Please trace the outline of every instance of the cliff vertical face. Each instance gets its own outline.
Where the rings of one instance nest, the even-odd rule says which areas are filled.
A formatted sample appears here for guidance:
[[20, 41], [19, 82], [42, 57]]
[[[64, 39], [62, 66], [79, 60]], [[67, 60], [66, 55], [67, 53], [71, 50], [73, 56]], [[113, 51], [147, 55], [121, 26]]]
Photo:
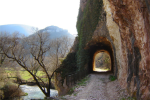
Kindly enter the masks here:
[[[148, 99], [150, 95], [150, 66], [148, 62], [150, 55], [149, 56], [150, 48], [150, 35], [149, 37], [150, 31], [150, 15], [148, 7], [150, 6], [147, 0], [109, 0], [110, 2], [110, 8], [112, 13], [112, 17], [114, 21], [119, 27], [121, 39], [121, 50], [122, 56], [121, 54], [122, 62], [119, 64], [121, 65], [119, 69], [120, 75], [118, 72], [119, 80], [122, 82], [123, 82], [123, 77], [127, 79], [124, 82], [125, 83], [127, 84], [127, 87], [130, 93], [133, 95], [137, 96], [138, 98], [140, 97], [143, 99]], [[121, 70], [125, 68], [127, 73], [126, 72], [127, 77], [126, 77], [122, 75], [121, 74], [125, 70]]]
[[[78, 36], [72, 49], [70, 55], [74, 55], [71, 61], [70, 56], [66, 57], [66, 58], [59, 69], [60, 76], [66, 77], [66, 73], [78, 71], [93, 71], [93, 57], [96, 52], [102, 50], [109, 52], [111, 60], [111, 68], [118, 80], [123, 89], [127, 89], [130, 95], [137, 98], [139, 100], [150, 100], [150, 1], [148, 0], [80, 0], [80, 6], [77, 24]], [[59, 84], [61, 80], [65, 80], [65, 78], [59, 78], [62, 79], [58, 81]], [[68, 62], [72, 62], [72, 65]], [[62, 89], [64, 88], [60, 88], [60, 90]]]
[[87, 1], [88, 0], [80, 0], [80, 7], [82, 11], [82, 13], [86, 5]]
[[[79, 43], [82, 36], [83, 35], [91, 35], [91, 37], [89, 41], [85, 41], [86, 45], [82, 48], [90, 50], [90, 48], [97, 45], [98, 44], [108, 45], [112, 50], [112, 56], [113, 62], [114, 72], [117, 76], [121, 86], [127, 89], [130, 94], [135, 97], [140, 98], [145, 100], [150, 99], [150, 45], [150, 1], [148, 0], [92, 0], [81, 0], [80, 3], [80, 11], [77, 25], [77, 27], [79, 22], [87, 23], [83, 20], [91, 16], [83, 16], [85, 12], [89, 12], [90, 12], [91, 8], [91, 5], [96, 1], [103, 2], [102, 8], [100, 9], [99, 18], [98, 22], [93, 32], [88, 34], [87, 34], [83, 32], [87, 30], [86, 25], [82, 24], [78, 29], [79, 37]], [[87, 21], [93, 21], [93, 19], [92, 18]], [[88, 5], [89, 7], [88, 11], [87, 11]], [[92, 24], [91, 22], [91, 26], [92, 28]], [[81, 29], [79, 28], [84, 27]]]

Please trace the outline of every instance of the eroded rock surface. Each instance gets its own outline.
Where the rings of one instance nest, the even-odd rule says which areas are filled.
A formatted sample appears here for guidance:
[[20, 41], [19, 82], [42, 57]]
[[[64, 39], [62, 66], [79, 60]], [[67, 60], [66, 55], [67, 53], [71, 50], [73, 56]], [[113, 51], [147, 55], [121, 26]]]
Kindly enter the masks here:
[[[150, 99], [150, 62], [149, 64], [150, 58], [150, 6], [150, 1], [146, 0], [103, 0], [103, 5], [104, 11], [102, 10], [100, 15], [98, 16], [103, 16], [105, 11], [106, 15], [106, 18], [101, 17], [102, 20], [99, 20], [98, 24], [95, 31], [93, 33], [92, 40], [86, 44], [92, 44], [93, 46], [95, 42], [99, 43], [101, 42], [103, 37], [104, 37], [110, 42], [113, 52], [115, 58], [114, 59], [114, 66], [117, 68], [114, 68], [114, 72], [116, 72], [118, 79], [120, 83], [123, 88], [127, 88], [129, 93], [133, 96], [137, 97], [139, 99], [146, 99], [144, 100]], [[82, 11], [84, 11], [85, 5], [86, 3], [82, 4], [81, 5]], [[83, 2], [83, 0], [80, 1]], [[106, 23], [106, 28], [105, 26]]]
[[150, 14], [148, 11], [148, 7], [150, 6], [147, 1], [148, 0], [109, 0], [110, 2], [110, 9], [112, 13], [112, 17], [114, 21], [119, 27], [120, 36], [121, 40], [121, 44], [120, 57], [123, 60], [119, 63], [118, 70], [118, 77], [121, 84], [125, 83], [123, 86], [128, 88], [129, 91], [132, 95], [142, 99], [150, 99], [150, 66], [148, 62], [146, 62], [149, 57], [150, 48], [149, 44], [150, 36], [149, 37], [150, 31]]
[[77, 24], [78, 36], [78, 40], [76, 41], [72, 52], [75, 52], [77, 56], [77, 68], [82, 69], [87, 69], [92, 70], [93, 58], [94, 53], [98, 50], [105, 50], [109, 52], [111, 59], [112, 68], [115, 76], [117, 76], [119, 82], [122, 88], [127, 89], [129, 94], [134, 97], [135, 97], [139, 100], [150, 100], [150, 1], [148, 0], [80, 0], [80, 6]]

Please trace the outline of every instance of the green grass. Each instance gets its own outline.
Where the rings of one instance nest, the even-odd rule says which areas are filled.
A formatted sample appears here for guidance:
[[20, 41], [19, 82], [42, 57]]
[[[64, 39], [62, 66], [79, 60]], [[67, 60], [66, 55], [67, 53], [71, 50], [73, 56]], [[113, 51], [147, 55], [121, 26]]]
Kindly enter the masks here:
[[117, 79], [115, 76], [111, 75], [109, 76], [109, 80], [114, 81]]
[[[21, 80], [34, 82], [34, 80], [32, 76], [31, 76], [29, 72], [25, 71], [22, 70], [18, 71], [11, 69], [12, 70], [6, 69], [5, 70], [3, 73], [3, 76], [8, 77], [9, 77], [9, 80], [13, 81], [17, 81], [17, 78], [15, 77], [19, 76], [21, 79]], [[39, 71], [35, 74], [42, 79], [42, 81], [44, 81], [46, 84], [48, 81], [48, 80], [45, 73], [43, 71]], [[54, 80], [55, 79], [51, 79], [52, 83]], [[41, 82], [41, 80], [39, 80], [40, 82]], [[0, 84], [1, 86], [1, 82]]]
[[74, 87], [70, 89], [67, 94], [71, 95], [74, 91], [75, 87]]
[[[80, 86], [86, 86], [86, 84], [89, 79], [89, 77], [87, 75], [85, 78], [79, 81], [75, 87], [71, 88], [67, 94], [71, 95], [74, 91], [74, 89]], [[74, 93], [74, 96], [78, 95], [76, 94], [78, 93]]]
[[[21, 76], [23, 80], [27, 80], [31, 78], [33, 77], [30, 75], [31, 74], [26, 71], [20, 71], [20, 76]], [[38, 71], [36, 75], [40, 77], [44, 75], [45, 75], [43, 71]]]
[[[17, 72], [19, 75], [19, 77], [20, 75], [23, 80], [27, 80], [31, 79], [32, 80], [33, 79], [29, 72], [25, 71], [19, 71], [9, 70], [5, 70], [6, 75], [8, 75], [8, 77], [16, 77]], [[41, 77], [45, 75], [46, 74], [42, 71], [38, 71], [36, 75], [39, 77]], [[46, 78], [42, 78], [43, 81], [46, 81]]]
[[19, 71], [20, 73], [20, 75], [23, 80], [27, 80], [33, 77], [26, 71]]
[[80, 81], [79, 81], [77, 85], [80, 86], [85, 86], [89, 78], [88, 76], [86, 77]]
[[10, 70], [5, 70], [6, 73], [10, 73], [15, 72]]
[[26, 96], [29, 94], [27, 93], [23, 94]]
[[122, 98], [119, 100], [135, 100], [137, 99], [132, 97], [128, 97], [126, 98]]

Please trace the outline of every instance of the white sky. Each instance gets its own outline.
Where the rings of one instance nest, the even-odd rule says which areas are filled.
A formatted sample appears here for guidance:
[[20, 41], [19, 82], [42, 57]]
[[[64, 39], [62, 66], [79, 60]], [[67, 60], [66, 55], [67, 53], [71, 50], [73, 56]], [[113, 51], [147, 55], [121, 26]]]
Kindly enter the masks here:
[[0, 0], [0, 25], [13, 24], [20, 24], [32, 26], [37, 27], [40, 29], [42, 29], [48, 26], [54, 25], [64, 29], [66, 29], [72, 34], [77, 34], [76, 27], [77, 16], [78, 14], [79, 8], [79, 4], [80, 0]]

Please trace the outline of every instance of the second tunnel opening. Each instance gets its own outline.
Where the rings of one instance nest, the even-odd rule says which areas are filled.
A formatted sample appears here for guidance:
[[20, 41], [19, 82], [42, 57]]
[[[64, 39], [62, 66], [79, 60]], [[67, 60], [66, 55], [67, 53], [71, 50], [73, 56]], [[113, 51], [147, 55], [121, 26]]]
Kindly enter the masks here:
[[111, 71], [111, 60], [109, 52], [105, 50], [100, 50], [96, 52], [95, 53], [93, 57], [93, 71], [100, 72], [106, 72]]

